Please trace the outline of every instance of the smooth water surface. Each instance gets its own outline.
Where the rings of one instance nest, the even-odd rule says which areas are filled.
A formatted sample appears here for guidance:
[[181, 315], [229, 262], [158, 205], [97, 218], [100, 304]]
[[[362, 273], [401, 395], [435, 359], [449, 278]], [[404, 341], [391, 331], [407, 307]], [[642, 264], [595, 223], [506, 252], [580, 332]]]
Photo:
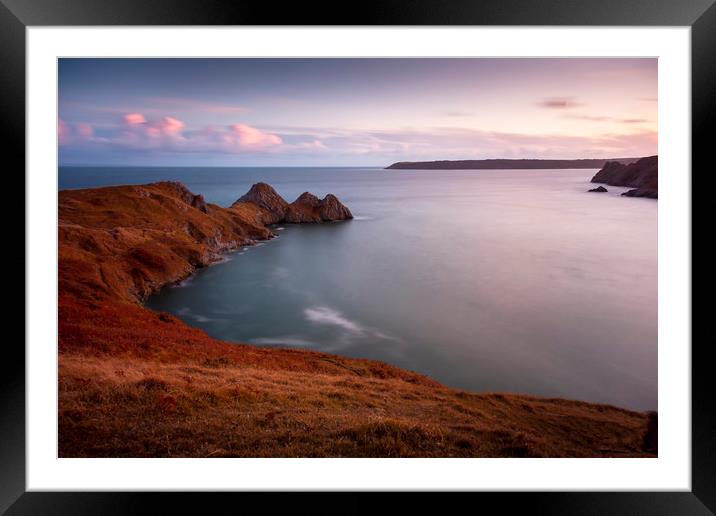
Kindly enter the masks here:
[[278, 228], [279, 238], [229, 254], [229, 260], [198, 272], [179, 287], [166, 288], [147, 302], [152, 309], [171, 312], [215, 337], [267, 346], [307, 348], [350, 356], [377, 359], [429, 375], [447, 385], [477, 391], [508, 391], [609, 403], [640, 410], [657, 408], [657, 200], [619, 197], [624, 188], [610, 187], [607, 194], [587, 193], [594, 170], [419, 171], [335, 168], [60, 168], [60, 189], [178, 179], [210, 201], [226, 207], [258, 181], [270, 183], [290, 202], [306, 189], [317, 195], [336, 194], [357, 216], [354, 221]]

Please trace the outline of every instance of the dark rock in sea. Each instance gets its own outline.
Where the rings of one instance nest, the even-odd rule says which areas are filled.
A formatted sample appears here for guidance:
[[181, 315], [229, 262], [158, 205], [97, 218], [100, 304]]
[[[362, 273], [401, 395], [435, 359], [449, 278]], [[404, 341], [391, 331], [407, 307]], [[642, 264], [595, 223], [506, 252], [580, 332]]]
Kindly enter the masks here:
[[588, 192], [597, 192], [601, 193], [603, 192], [607, 192], [609, 191], [605, 188], [601, 186], [598, 187], [593, 189], [588, 190]]
[[353, 217], [349, 209], [342, 204], [334, 195], [330, 194], [321, 199], [308, 192], [301, 194], [293, 203], [289, 204], [270, 186], [264, 183], [257, 183], [251, 187], [248, 193], [237, 200], [231, 207], [236, 207], [243, 204], [252, 204], [262, 209], [260, 217], [263, 224], [288, 223], [313, 223], [353, 219]]
[[321, 201], [318, 197], [308, 192], [303, 192], [294, 202], [290, 204], [286, 213], [285, 222], [290, 223], [304, 223], [321, 222], [322, 219], [318, 211]]
[[330, 194], [326, 195], [321, 201], [314, 195], [308, 192], [305, 192], [289, 205], [285, 219], [285, 223], [298, 223], [323, 222], [343, 220], [348, 220], [353, 218], [350, 210], [341, 203], [334, 195]]
[[320, 203], [319, 208], [319, 212], [323, 221], [332, 221], [353, 219], [353, 217], [349, 209], [345, 206], [332, 194], [327, 194]]
[[624, 182], [623, 176], [626, 170], [627, 165], [614, 161], [608, 161], [603, 166], [595, 175], [591, 180], [592, 183], [604, 183], [616, 186], [624, 186], [613, 184], [617, 182]]
[[621, 195], [636, 197], [641, 197], [658, 198], [658, 156], [652, 156], [639, 159], [633, 163], [627, 165], [620, 163], [611, 161], [606, 163], [591, 180], [592, 183], [603, 183], [614, 186], [625, 186], [635, 189]]
[[622, 196], [633, 197], [641, 197], [657, 199], [658, 197], [658, 191], [656, 190], [645, 188], [640, 188], [634, 189], [628, 191], [621, 194]]

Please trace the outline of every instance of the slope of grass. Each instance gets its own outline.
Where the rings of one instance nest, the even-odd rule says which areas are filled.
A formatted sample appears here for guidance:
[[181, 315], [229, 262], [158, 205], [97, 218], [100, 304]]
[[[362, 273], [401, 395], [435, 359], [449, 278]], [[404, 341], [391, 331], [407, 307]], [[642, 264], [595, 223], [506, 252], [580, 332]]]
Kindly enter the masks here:
[[205, 212], [192, 205], [194, 195], [175, 182], [150, 185], [60, 192], [59, 235], [59, 453], [61, 457], [227, 457], [601, 457], [654, 456], [643, 450], [648, 415], [605, 405], [511, 394], [476, 394], [448, 388], [424, 376], [375, 361], [354, 359], [303, 350], [267, 349], [217, 340], [169, 315], [144, 309], [140, 301], [149, 293], [211, 263], [222, 251], [272, 236], [271, 231], [256, 222], [261, 210], [245, 203], [235, 210], [208, 205]]

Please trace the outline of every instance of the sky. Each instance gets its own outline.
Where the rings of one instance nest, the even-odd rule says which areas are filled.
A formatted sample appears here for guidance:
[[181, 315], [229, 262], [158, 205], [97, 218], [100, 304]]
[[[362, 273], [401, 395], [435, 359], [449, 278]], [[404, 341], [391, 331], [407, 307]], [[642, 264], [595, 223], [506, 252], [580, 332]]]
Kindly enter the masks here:
[[657, 59], [648, 58], [538, 58], [290, 59], [258, 58], [224, 59], [75, 59], [61, 58], [58, 65], [58, 137], [60, 165], [164, 166], [386, 166], [397, 161], [503, 158], [599, 158], [648, 156], [657, 153]]

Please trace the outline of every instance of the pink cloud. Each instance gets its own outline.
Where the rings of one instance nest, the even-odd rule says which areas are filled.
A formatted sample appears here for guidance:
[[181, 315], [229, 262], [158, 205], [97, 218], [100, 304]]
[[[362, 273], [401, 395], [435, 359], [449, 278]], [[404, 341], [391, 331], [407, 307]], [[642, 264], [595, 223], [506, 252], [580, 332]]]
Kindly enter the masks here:
[[78, 123], [70, 124], [61, 119], [58, 119], [57, 133], [58, 135], [58, 143], [62, 145], [66, 145], [83, 141], [90, 141], [94, 139], [94, 131], [91, 125], [84, 123]]
[[94, 136], [94, 132], [92, 126], [88, 124], [84, 123], [78, 123], [75, 127], [76, 132], [79, 137], [85, 139], [89, 139]]
[[166, 136], [172, 138], [181, 138], [185, 125], [182, 121], [172, 117], [166, 116], [158, 120], [151, 121], [147, 121], [143, 115], [136, 113], [124, 115], [124, 121], [135, 134], [142, 134], [150, 138], [157, 138], [162, 136]]
[[287, 134], [307, 139], [304, 143], [282, 145], [282, 151], [315, 151], [317, 147], [309, 142], [318, 141], [331, 151], [340, 155], [381, 155], [397, 159], [473, 159], [503, 157], [579, 158], [584, 157], [626, 157], [656, 154], [658, 134], [654, 131], [645, 129], [621, 133], [596, 132], [592, 135], [552, 134], [548, 133], [538, 134], [492, 131], [460, 127], [437, 127], [421, 129], [406, 128], [377, 130], [363, 130], [305, 127], [273, 127], [273, 131], [279, 129], [283, 135]]
[[326, 150], [329, 148], [320, 140], [316, 139], [310, 142], [300, 143], [299, 147], [303, 149], [316, 150]]
[[243, 124], [238, 123], [230, 126], [231, 131], [236, 137], [236, 141], [240, 146], [256, 148], [261, 148], [281, 144], [282, 140], [279, 136], [264, 132], [256, 128]]
[[177, 119], [172, 117], [166, 116], [159, 122], [158, 122], [157, 126], [162, 133], [170, 135], [179, 135], [185, 126], [183, 122]]
[[237, 153], [268, 150], [277, 147], [283, 143], [279, 136], [239, 122], [228, 126], [211, 125], [200, 129], [189, 130], [183, 120], [170, 116], [153, 119], [148, 119], [141, 113], [127, 113], [122, 118], [122, 130], [119, 134], [107, 139], [106, 143], [134, 149], [155, 150], [181, 152], [216, 152]]
[[123, 116], [123, 122], [127, 125], [133, 126], [138, 125], [144, 124], [146, 121], [145, 117], [139, 113], [128, 113]]
[[68, 125], [61, 119], [58, 119], [58, 124], [57, 128], [58, 140], [60, 144], [64, 144], [68, 143], [69, 139], [69, 134], [70, 130]]
[[[189, 126], [181, 119], [170, 116], [147, 117], [145, 113], [130, 112], [124, 114], [113, 127], [98, 126], [101, 130], [98, 137], [90, 124], [58, 122], [58, 137], [60, 145], [110, 147], [131, 150], [181, 153], [268, 154], [327, 155], [380, 155], [397, 160], [414, 159], [461, 159], [499, 157], [534, 157], [557, 158], [584, 157], [625, 157], [655, 154], [657, 149], [657, 132], [640, 127], [637, 118], [621, 119], [625, 132], [617, 131], [613, 133], [595, 131], [592, 135], [554, 134], [531, 134], [493, 131], [456, 127], [437, 127], [421, 129], [406, 128], [378, 130], [363, 130], [303, 127], [274, 127], [263, 129], [243, 123], [227, 125], [211, 125], [198, 128]], [[578, 113], [569, 116], [584, 116]], [[626, 131], [630, 126], [634, 131]]]

